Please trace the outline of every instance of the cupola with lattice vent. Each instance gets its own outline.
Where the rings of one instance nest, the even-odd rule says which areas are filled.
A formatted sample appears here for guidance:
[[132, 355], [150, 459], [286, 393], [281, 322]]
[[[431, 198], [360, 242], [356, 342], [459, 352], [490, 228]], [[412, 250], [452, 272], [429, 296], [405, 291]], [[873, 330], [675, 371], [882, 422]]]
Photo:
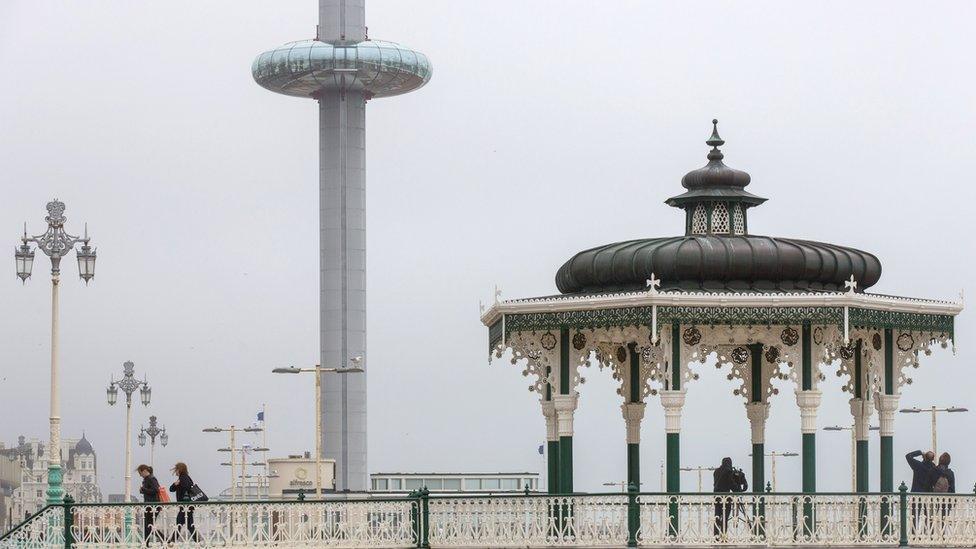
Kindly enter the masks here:
[[751, 194], [743, 189], [750, 181], [750, 175], [746, 172], [728, 167], [722, 162], [724, 156], [719, 147], [725, 144], [717, 132], [717, 120], [713, 120], [713, 133], [705, 143], [713, 148], [707, 155], [708, 164], [701, 168], [691, 171], [682, 178], [682, 186], [687, 189], [686, 193], [669, 198], [666, 204], [686, 210], [686, 235], [747, 235], [747, 209], [762, 203], [767, 199]]

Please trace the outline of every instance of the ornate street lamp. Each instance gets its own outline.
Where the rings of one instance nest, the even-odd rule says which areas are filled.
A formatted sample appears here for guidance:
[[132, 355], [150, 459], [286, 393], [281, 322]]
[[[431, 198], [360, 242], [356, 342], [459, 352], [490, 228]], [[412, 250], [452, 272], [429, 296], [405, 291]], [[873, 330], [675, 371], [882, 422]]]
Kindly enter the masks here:
[[123, 365], [123, 378], [116, 382], [113, 377], [107, 390], [108, 400], [109, 405], [114, 405], [118, 399], [118, 390], [122, 390], [126, 397], [126, 424], [124, 441], [125, 447], [125, 480], [124, 493], [126, 503], [131, 499], [131, 476], [132, 472], [131, 461], [131, 420], [132, 396], [135, 391], [139, 389], [142, 405], [148, 405], [150, 401], [151, 391], [146, 380], [137, 380], [134, 375], [134, 362], [126, 361]]
[[150, 466], [154, 466], [154, 451], [157, 435], [163, 447], [168, 444], [168, 436], [166, 432], [166, 428], [157, 426], [157, 416], [153, 415], [149, 417], [149, 428], [142, 427], [138, 436], [138, 440], [140, 447], [145, 447], [147, 440], [147, 434], [150, 442]]
[[22, 244], [15, 249], [15, 260], [18, 276], [24, 283], [31, 276], [33, 264], [34, 252], [29, 245], [32, 243], [51, 260], [52, 294], [51, 365], [50, 412], [50, 438], [48, 446], [48, 479], [47, 500], [48, 504], [58, 504], [62, 502], [64, 494], [61, 461], [60, 426], [61, 420], [60, 408], [58, 350], [59, 305], [58, 296], [60, 277], [60, 262], [77, 244], [82, 243], [81, 250], [76, 252], [78, 259], [80, 276], [87, 284], [94, 276], [96, 252], [89, 244], [90, 240], [87, 234], [87, 224], [83, 237], [72, 236], [64, 230], [65, 218], [64, 214], [65, 204], [56, 199], [48, 203], [46, 207], [48, 214], [45, 218], [49, 228], [43, 233], [35, 236], [28, 236], [25, 223], [24, 233], [21, 238]]
[[263, 432], [263, 428], [254, 426], [241, 428], [234, 425], [223, 427], [216, 426], [202, 429], [203, 433], [223, 433], [225, 432], [229, 434], [229, 446], [225, 448], [218, 448], [218, 452], [230, 452], [230, 457], [229, 461], [231, 469], [231, 499], [237, 499], [237, 486], [236, 481], [237, 477], [234, 453], [236, 451], [241, 450], [242, 460], [242, 467], [244, 467], [243, 463], [245, 459], [245, 455], [241, 448], [235, 446], [236, 440], [236, 433], [241, 432], [252, 433]]

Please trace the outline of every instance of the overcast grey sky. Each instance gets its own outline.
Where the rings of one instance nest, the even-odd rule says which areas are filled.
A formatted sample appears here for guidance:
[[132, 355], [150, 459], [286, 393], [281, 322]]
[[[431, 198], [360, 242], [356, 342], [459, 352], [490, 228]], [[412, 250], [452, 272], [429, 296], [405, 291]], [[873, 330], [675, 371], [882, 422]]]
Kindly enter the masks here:
[[[369, 0], [367, 10], [370, 37], [397, 41], [427, 53], [434, 66], [433, 80], [417, 93], [368, 103], [369, 470], [542, 470], [543, 417], [520, 369], [500, 360], [489, 366], [477, 305], [497, 282], [507, 298], [552, 294], [556, 269], [577, 250], [618, 240], [681, 234], [684, 217], [662, 201], [679, 191], [681, 175], [704, 164], [711, 118], [719, 117], [727, 164], [752, 173], [751, 191], [771, 200], [749, 214], [751, 232], [827, 241], [873, 251], [884, 263], [878, 292], [949, 299], [974, 292], [972, 151], [974, 126], [973, 3], [845, 2], [668, 2]], [[97, 449], [103, 492], [120, 492], [123, 410], [105, 405], [104, 386], [128, 359], [154, 386], [153, 404], [135, 409], [136, 426], [154, 412], [170, 431], [170, 446], [157, 453], [157, 464], [186, 460], [199, 483], [210, 493], [226, 486], [228, 474], [218, 466], [223, 438], [199, 432], [207, 424], [247, 424], [266, 402], [273, 454], [292, 453], [312, 447], [312, 379], [274, 377], [272, 366], [314, 364], [318, 357], [317, 110], [313, 101], [275, 95], [254, 84], [249, 69], [256, 54], [288, 41], [314, 37], [316, 1], [7, 2], [0, 5], [0, 241], [15, 246], [24, 220], [39, 233], [47, 201], [56, 196], [67, 202], [68, 230], [80, 231], [86, 220], [99, 253], [97, 277], [89, 287], [69, 275], [62, 288], [64, 437], [87, 434]], [[22, 288], [10, 257], [0, 289], [0, 438], [10, 444], [20, 434], [47, 439], [50, 287], [43, 260]], [[683, 465], [715, 464], [725, 454], [744, 465], [750, 437], [744, 409], [724, 376], [709, 365], [689, 388], [682, 440]], [[624, 425], [608, 372], [587, 371], [576, 423], [576, 487], [587, 491], [626, 477]], [[958, 352], [940, 351], [925, 360], [902, 400], [903, 405], [972, 405], [974, 327], [966, 311], [957, 321]], [[942, 449], [953, 452], [961, 491], [973, 484], [974, 413], [942, 419]], [[822, 433], [818, 445], [821, 490], [849, 488], [849, 439], [840, 433]], [[766, 448], [799, 451], [799, 416], [790, 387], [784, 384], [772, 405]], [[652, 396], [643, 428], [642, 469], [646, 489], [656, 489], [664, 442], [662, 409]], [[829, 372], [819, 424], [850, 424], [850, 411], [838, 379]], [[928, 445], [930, 424], [923, 416], [897, 418], [896, 453]], [[799, 489], [799, 459], [778, 463], [780, 490]], [[877, 488], [877, 437], [871, 438], [871, 487]], [[895, 481], [906, 478], [908, 468], [898, 459]], [[135, 462], [148, 460], [148, 451], [136, 447]]]

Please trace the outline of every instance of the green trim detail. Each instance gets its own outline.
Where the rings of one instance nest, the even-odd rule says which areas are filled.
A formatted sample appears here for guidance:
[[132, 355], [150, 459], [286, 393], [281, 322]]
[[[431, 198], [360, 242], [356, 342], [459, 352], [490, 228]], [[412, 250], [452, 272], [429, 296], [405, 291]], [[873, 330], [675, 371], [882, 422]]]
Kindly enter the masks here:
[[642, 399], [640, 381], [640, 355], [634, 342], [627, 346], [629, 358], [629, 401], [633, 403], [639, 403]]
[[801, 356], [802, 390], [807, 391], [813, 388], [812, 342], [812, 330], [809, 322], [804, 322], [801, 327]]
[[808, 494], [816, 493], [816, 433], [802, 433], [802, 489], [803, 493]]
[[863, 376], [862, 353], [863, 341], [859, 338], [855, 343], [853, 385], [854, 392], [853, 397], [858, 399], [863, 398], [863, 393], [862, 380]]
[[628, 485], [632, 485], [637, 486], [639, 491], [641, 485], [640, 480], [640, 447], [639, 443], [627, 443], [627, 479]]
[[46, 502], [49, 505], [58, 505], [63, 502], [65, 493], [63, 486], [63, 472], [60, 464], [53, 464], [48, 467], [48, 486], [46, 492], [47, 497]]
[[676, 322], [672, 323], [671, 338], [671, 346], [672, 350], [671, 363], [671, 390], [680, 390], [681, 386], [681, 335], [680, 324]]
[[547, 441], [547, 483], [548, 493], [553, 494], [559, 493], [559, 461], [560, 449], [558, 440]]
[[569, 494], [573, 492], [573, 436], [561, 436], [559, 442], [559, 493]]
[[895, 387], [894, 368], [894, 353], [893, 330], [887, 327], [884, 331], [884, 394], [889, 395], [894, 394]]
[[752, 443], [752, 473], [753, 481], [752, 488], [754, 493], [763, 493], [765, 485], [765, 466], [764, 443]]
[[[724, 307], [658, 306], [658, 325], [673, 323], [692, 325], [788, 325], [801, 324], [842, 326], [844, 321], [843, 307]], [[622, 326], [646, 326], [652, 324], [652, 306], [641, 306], [571, 311], [506, 314], [489, 327], [489, 348], [493, 349], [504, 338], [513, 333], [565, 328], [582, 329]], [[851, 307], [849, 311], [850, 327], [887, 328], [945, 333], [954, 340], [954, 317], [950, 315], [936, 315], [875, 310]]]
[[869, 462], [868, 464], [869, 453], [868, 440], [856, 440], [856, 485], [858, 493], [867, 493], [869, 490]]
[[750, 351], [751, 365], [751, 373], [750, 380], [751, 384], [750, 391], [750, 398], [751, 402], [763, 402], [765, 396], [763, 390], [762, 362], [763, 356], [763, 344], [759, 343], [747, 345]]
[[571, 382], [570, 376], [569, 355], [569, 329], [565, 327], [560, 327], [560, 354], [559, 361], [560, 367], [559, 378], [559, 394], [568, 396]]

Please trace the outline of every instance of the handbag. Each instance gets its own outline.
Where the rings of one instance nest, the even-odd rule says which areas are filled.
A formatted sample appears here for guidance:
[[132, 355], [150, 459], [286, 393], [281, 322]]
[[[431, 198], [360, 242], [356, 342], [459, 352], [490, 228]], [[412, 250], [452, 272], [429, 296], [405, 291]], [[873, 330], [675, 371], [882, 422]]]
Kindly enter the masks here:
[[209, 500], [208, 497], [196, 483], [193, 483], [186, 493], [186, 499], [191, 502], [205, 502]]
[[166, 503], [170, 502], [170, 499], [168, 495], [168, 491], [164, 487], [160, 486], [158, 490], [159, 502]]

